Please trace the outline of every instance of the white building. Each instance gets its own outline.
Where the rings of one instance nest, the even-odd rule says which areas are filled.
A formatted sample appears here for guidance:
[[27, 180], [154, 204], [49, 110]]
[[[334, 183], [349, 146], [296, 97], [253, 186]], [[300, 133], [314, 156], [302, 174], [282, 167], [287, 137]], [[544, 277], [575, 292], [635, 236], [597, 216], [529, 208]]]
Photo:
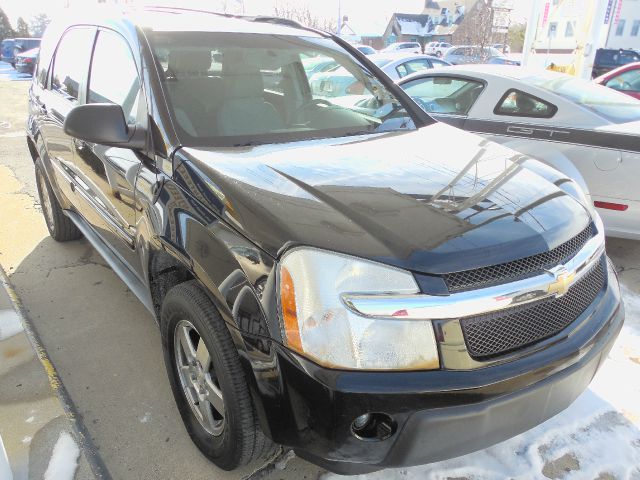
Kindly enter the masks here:
[[640, 0], [617, 0], [614, 4], [612, 16], [613, 20], [610, 25], [607, 37], [606, 46], [609, 48], [628, 48], [640, 50]]

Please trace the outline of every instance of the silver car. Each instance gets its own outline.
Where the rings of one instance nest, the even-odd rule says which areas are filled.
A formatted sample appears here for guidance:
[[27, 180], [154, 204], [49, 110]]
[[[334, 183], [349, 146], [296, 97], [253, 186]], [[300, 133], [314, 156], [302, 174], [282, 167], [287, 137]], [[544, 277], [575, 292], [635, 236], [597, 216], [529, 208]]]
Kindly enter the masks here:
[[444, 60], [451, 64], [456, 65], [490, 63], [493, 58], [500, 57], [504, 57], [504, 54], [492, 47], [487, 46], [483, 47], [477, 46], [458, 46], [448, 50], [444, 56]]
[[603, 219], [607, 235], [640, 240], [640, 191], [637, 186], [640, 175], [640, 100], [600, 85], [556, 72], [492, 65], [473, 65], [469, 66], [456, 66], [419, 73], [398, 82], [421, 107], [438, 120], [480, 135], [542, 162], [562, 172], [581, 186]]

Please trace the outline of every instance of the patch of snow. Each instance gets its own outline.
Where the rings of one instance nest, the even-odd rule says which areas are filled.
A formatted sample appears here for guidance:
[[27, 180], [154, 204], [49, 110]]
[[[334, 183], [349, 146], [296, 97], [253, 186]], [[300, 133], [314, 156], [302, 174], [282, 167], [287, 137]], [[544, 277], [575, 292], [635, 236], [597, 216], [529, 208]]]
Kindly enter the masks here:
[[13, 480], [13, 476], [6, 451], [3, 443], [1, 435], [0, 437], [0, 478], [4, 480], [4, 479], [9, 480]]
[[44, 480], [73, 480], [78, 466], [78, 460], [80, 451], [72, 437], [69, 433], [62, 431], [54, 447], [53, 452], [46, 471], [44, 475]]
[[22, 439], [22, 443], [24, 444], [28, 444], [32, 441], [32, 437], [30, 436], [26, 436]]
[[[498, 478], [533, 479], [544, 478], [543, 470], [545, 466], [566, 455], [575, 458], [579, 466], [577, 470], [563, 471], [563, 480], [595, 479], [605, 472], [617, 479], [640, 480], [640, 296], [623, 286], [622, 293], [626, 311], [626, 323], [608, 358], [594, 378], [589, 388], [566, 410], [542, 424], [518, 436], [486, 449], [460, 457], [428, 465], [399, 469], [393, 469], [352, 477], [355, 480], [440, 480], [463, 477], [472, 480], [492, 480]], [[342, 477], [332, 474], [325, 474], [322, 480], [337, 480]]]
[[27, 423], [33, 423], [33, 422], [35, 419], [35, 417], [33, 416], [28, 417], [25, 421]]
[[142, 423], [146, 423], [150, 421], [151, 417], [151, 412], [145, 412], [144, 416], [140, 418], [140, 422]]
[[278, 470], [284, 470], [290, 461], [294, 459], [296, 456], [292, 449], [287, 452], [287, 453], [279, 458], [274, 465], [275, 469]]
[[13, 336], [23, 331], [23, 327], [18, 316], [13, 309], [2, 309], [0, 312], [0, 341]]

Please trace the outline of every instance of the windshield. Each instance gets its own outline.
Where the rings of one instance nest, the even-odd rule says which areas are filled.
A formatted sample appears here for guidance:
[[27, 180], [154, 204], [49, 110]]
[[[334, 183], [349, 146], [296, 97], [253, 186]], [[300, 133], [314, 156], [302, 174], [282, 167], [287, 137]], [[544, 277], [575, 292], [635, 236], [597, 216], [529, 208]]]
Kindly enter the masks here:
[[[395, 96], [343, 49], [330, 39], [322, 38], [239, 33], [177, 32], [152, 32], [150, 38], [157, 61], [162, 71], [165, 90], [180, 141], [186, 146], [239, 146], [376, 133], [397, 130], [410, 130], [415, 128], [413, 121]], [[330, 65], [330, 70], [316, 67]], [[340, 74], [330, 74], [338, 69]]]
[[577, 78], [563, 75], [548, 76], [544, 75], [535, 75], [521, 79], [526, 83], [537, 86], [566, 98], [594, 112], [604, 118], [614, 123], [623, 123], [640, 120], [640, 101], [632, 97], [603, 86]]

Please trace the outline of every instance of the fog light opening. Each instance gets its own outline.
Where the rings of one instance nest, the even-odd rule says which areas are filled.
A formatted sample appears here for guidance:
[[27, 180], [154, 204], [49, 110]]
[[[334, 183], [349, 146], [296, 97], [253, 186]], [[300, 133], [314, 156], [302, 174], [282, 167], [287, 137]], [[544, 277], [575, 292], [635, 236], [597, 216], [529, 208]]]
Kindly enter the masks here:
[[351, 425], [352, 433], [358, 439], [366, 441], [382, 441], [392, 436], [396, 432], [397, 425], [389, 415], [382, 413], [367, 413], [356, 418]]

